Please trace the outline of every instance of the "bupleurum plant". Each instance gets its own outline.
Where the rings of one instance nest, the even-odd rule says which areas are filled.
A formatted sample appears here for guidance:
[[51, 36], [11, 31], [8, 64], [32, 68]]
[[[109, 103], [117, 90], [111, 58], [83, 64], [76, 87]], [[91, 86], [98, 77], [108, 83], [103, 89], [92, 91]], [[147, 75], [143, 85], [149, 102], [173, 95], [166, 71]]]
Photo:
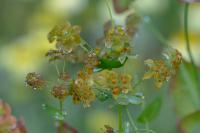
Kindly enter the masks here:
[[[138, 128], [135, 123], [128, 108], [130, 106], [144, 106], [145, 98], [141, 90], [136, 89], [137, 86], [141, 84], [147, 79], [153, 79], [156, 87], [161, 88], [165, 82], [169, 81], [172, 76], [176, 73], [182, 61], [182, 56], [178, 51], [170, 47], [166, 48], [163, 53], [163, 58], [157, 59], [148, 59], [143, 62], [147, 66], [147, 70], [138, 82], [134, 82], [134, 75], [120, 71], [124, 66], [132, 57], [136, 57], [134, 53], [133, 38], [136, 32], [141, 19], [137, 14], [133, 13], [128, 15], [124, 25], [116, 25], [114, 20], [112, 18], [104, 27], [104, 36], [98, 39], [96, 47], [92, 47], [80, 36], [81, 26], [73, 25], [69, 22], [64, 22], [54, 27], [48, 34], [48, 42], [54, 44], [56, 48], [48, 50], [45, 55], [52, 64], [54, 64], [58, 75], [55, 84], [51, 86], [50, 94], [59, 101], [59, 108], [51, 107], [47, 105], [43, 105], [44, 108], [53, 110], [56, 119], [58, 132], [63, 133], [70, 132], [75, 133], [79, 132], [65, 123], [66, 112], [63, 104], [67, 97], [71, 97], [74, 104], [82, 104], [85, 108], [92, 107], [92, 103], [98, 100], [103, 102], [109, 99], [113, 101], [113, 105], [118, 108], [118, 129], [114, 129], [110, 126], [105, 124], [105, 133], [123, 133], [136, 132], [138, 133], [144, 131], [153, 133], [154, 131], [147, 128]], [[27, 73], [26, 80], [26, 84], [35, 90], [40, 90], [49, 84], [41, 75], [35, 72]], [[146, 124], [152, 119], [155, 114], [151, 112], [151, 108], [159, 108], [160, 104], [160, 100], [158, 97], [143, 110], [138, 118], [138, 121]], [[71, 63], [83, 66], [78, 71], [71, 75], [65, 67], [66, 63], [70, 64]], [[63, 62], [63, 70], [60, 70], [57, 65], [57, 61]], [[128, 130], [124, 125], [124, 121], [131, 124], [131, 128]], [[129, 120], [123, 120], [124, 111], [125, 111]]]

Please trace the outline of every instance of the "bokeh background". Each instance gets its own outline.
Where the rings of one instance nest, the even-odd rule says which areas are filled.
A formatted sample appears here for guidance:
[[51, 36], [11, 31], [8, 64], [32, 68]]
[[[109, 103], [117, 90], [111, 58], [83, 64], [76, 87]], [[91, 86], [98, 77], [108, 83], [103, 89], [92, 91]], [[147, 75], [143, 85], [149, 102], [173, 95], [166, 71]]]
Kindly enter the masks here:
[[[56, 105], [56, 100], [49, 95], [49, 90], [38, 92], [26, 87], [24, 82], [26, 73], [36, 71], [44, 75], [50, 79], [54, 79], [56, 72], [54, 67], [44, 57], [44, 53], [54, 45], [48, 43], [47, 38], [47, 34], [53, 26], [62, 21], [69, 21], [82, 27], [82, 35], [91, 45], [95, 45], [96, 39], [103, 35], [103, 24], [109, 20], [109, 14], [104, 0], [0, 0], [0, 99], [2, 99], [11, 105], [13, 114], [19, 118], [23, 118], [29, 133], [55, 133], [54, 120], [51, 116], [42, 109], [42, 104], [45, 103]], [[185, 43], [183, 31], [183, 5], [176, 0], [137, 0], [129, 5], [131, 9], [120, 14], [116, 14], [110, 1], [113, 16], [117, 24], [123, 24], [126, 16], [131, 12], [138, 12], [143, 18], [138, 30], [138, 32], [134, 39], [134, 50], [136, 54], [140, 55], [140, 61], [132, 61], [132, 65], [126, 65], [127, 69], [136, 73], [140, 73], [145, 70], [140, 65], [143, 60], [147, 58], [155, 58], [160, 57], [163, 47], [162, 37], [164, 37], [169, 44], [181, 51], [185, 60], [189, 61], [185, 47]], [[103, 103], [95, 102], [91, 108], [85, 109], [80, 105], [73, 105], [69, 98], [65, 104], [65, 108], [68, 113], [66, 120], [81, 133], [98, 133], [102, 132], [103, 125], [108, 124], [117, 128], [117, 117], [115, 109], [109, 108], [109, 103]], [[158, 133], [174, 133], [178, 132], [177, 125], [179, 118], [177, 114], [177, 105], [182, 104], [182, 91], [178, 91], [175, 97], [170, 87], [167, 83], [162, 89], [156, 90], [152, 82], [150, 81], [140, 87], [143, 89], [147, 102], [160, 94], [162, 98], [162, 109], [154, 121], [150, 123], [150, 128], [154, 130]], [[200, 4], [192, 4], [190, 9], [189, 18], [190, 37], [191, 41], [192, 49], [196, 64], [200, 66], [200, 44]], [[188, 102], [186, 113], [194, 111], [192, 102]], [[137, 115], [139, 111], [138, 107], [132, 107], [131, 113]], [[73, 71], [74, 67], [67, 65], [69, 71]], [[181, 97], [178, 102], [176, 97]], [[183, 97], [184, 100], [189, 97]]]

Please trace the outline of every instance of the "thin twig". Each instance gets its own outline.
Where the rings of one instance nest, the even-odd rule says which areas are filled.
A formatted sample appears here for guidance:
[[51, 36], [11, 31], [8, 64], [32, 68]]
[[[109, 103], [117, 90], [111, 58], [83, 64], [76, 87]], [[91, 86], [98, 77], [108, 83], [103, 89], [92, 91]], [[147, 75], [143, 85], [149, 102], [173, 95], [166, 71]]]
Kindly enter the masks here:
[[137, 128], [136, 124], [135, 124], [133, 119], [128, 109], [128, 107], [126, 107], [126, 112], [129, 120], [131, 124], [136, 132], [137, 133], [138, 128]]
[[108, 8], [109, 13], [112, 24], [112, 27], [114, 27], [115, 23], [114, 25], [114, 21], [112, 15], [111, 8], [110, 8], [108, 0], [105, 0], [107, 8]]

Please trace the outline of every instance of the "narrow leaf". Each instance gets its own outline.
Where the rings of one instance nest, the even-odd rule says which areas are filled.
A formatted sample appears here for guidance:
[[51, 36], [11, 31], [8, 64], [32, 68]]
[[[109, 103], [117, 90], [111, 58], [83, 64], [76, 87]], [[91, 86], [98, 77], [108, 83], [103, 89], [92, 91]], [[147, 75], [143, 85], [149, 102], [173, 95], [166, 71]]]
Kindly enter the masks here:
[[143, 111], [140, 115], [137, 120], [138, 120], [138, 122], [142, 123], [149, 122], [155, 118], [159, 112], [161, 107], [161, 98], [159, 97], [157, 98], [150, 103]]

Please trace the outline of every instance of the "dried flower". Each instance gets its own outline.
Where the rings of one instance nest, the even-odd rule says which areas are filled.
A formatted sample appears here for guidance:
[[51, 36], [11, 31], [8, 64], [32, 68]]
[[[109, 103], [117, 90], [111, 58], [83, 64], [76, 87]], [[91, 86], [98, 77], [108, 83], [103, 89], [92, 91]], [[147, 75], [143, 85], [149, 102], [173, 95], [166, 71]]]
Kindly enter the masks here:
[[66, 87], [62, 84], [60, 85], [58, 85], [54, 86], [52, 90], [51, 91], [51, 95], [52, 95], [56, 98], [62, 101], [63, 100], [67, 97], [65, 96], [68, 96], [68, 93]]
[[90, 76], [87, 72], [81, 71], [78, 74], [78, 76], [76, 80], [72, 83], [72, 87], [71, 88], [70, 93], [72, 96], [73, 101], [75, 104], [81, 102], [83, 103], [84, 107], [90, 107], [92, 101], [93, 102], [95, 100], [96, 96], [92, 88], [93, 82], [92, 77], [91, 79], [91, 74]]
[[99, 61], [97, 55], [95, 53], [91, 52], [92, 53], [88, 53], [87, 57], [84, 62], [85, 66], [84, 64], [84, 70], [85, 68], [88, 74], [92, 74], [93, 73], [93, 69], [99, 64]]
[[28, 85], [34, 89], [39, 89], [43, 86], [45, 82], [41, 77], [40, 75], [34, 72], [30, 72], [32, 73], [28, 73], [26, 77], [26, 81], [25, 81], [27, 85]]
[[168, 81], [171, 75], [170, 76], [170, 71], [167, 67], [164, 61], [162, 60], [155, 60], [147, 59], [149, 60], [145, 60], [145, 64], [149, 67], [149, 71], [145, 73], [144, 77], [142, 78], [145, 79], [154, 78], [155, 80], [155, 84], [157, 88], [160, 88], [165, 81]]
[[153, 60], [151, 59], [145, 60], [145, 64], [149, 67], [149, 69], [144, 75], [143, 79], [147, 79], [154, 78], [156, 80], [155, 83], [156, 87], [159, 88], [161, 87], [164, 82], [169, 80], [172, 75], [175, 74], [179, 67], [182, 61], [182, 56], [180, 52], [179, 51], [172, 48], [170, 48], [166, 50], [164, 56], [167, 58], [164, 60]]
[[64, 59], [66, 55], [67, 57], [68, 53], [61, 49], [56, 49], [54, 50], [50, 49], [45, 55], [47, 57], [49, 57], [49, 61], [53, 61], [61, 59]]

